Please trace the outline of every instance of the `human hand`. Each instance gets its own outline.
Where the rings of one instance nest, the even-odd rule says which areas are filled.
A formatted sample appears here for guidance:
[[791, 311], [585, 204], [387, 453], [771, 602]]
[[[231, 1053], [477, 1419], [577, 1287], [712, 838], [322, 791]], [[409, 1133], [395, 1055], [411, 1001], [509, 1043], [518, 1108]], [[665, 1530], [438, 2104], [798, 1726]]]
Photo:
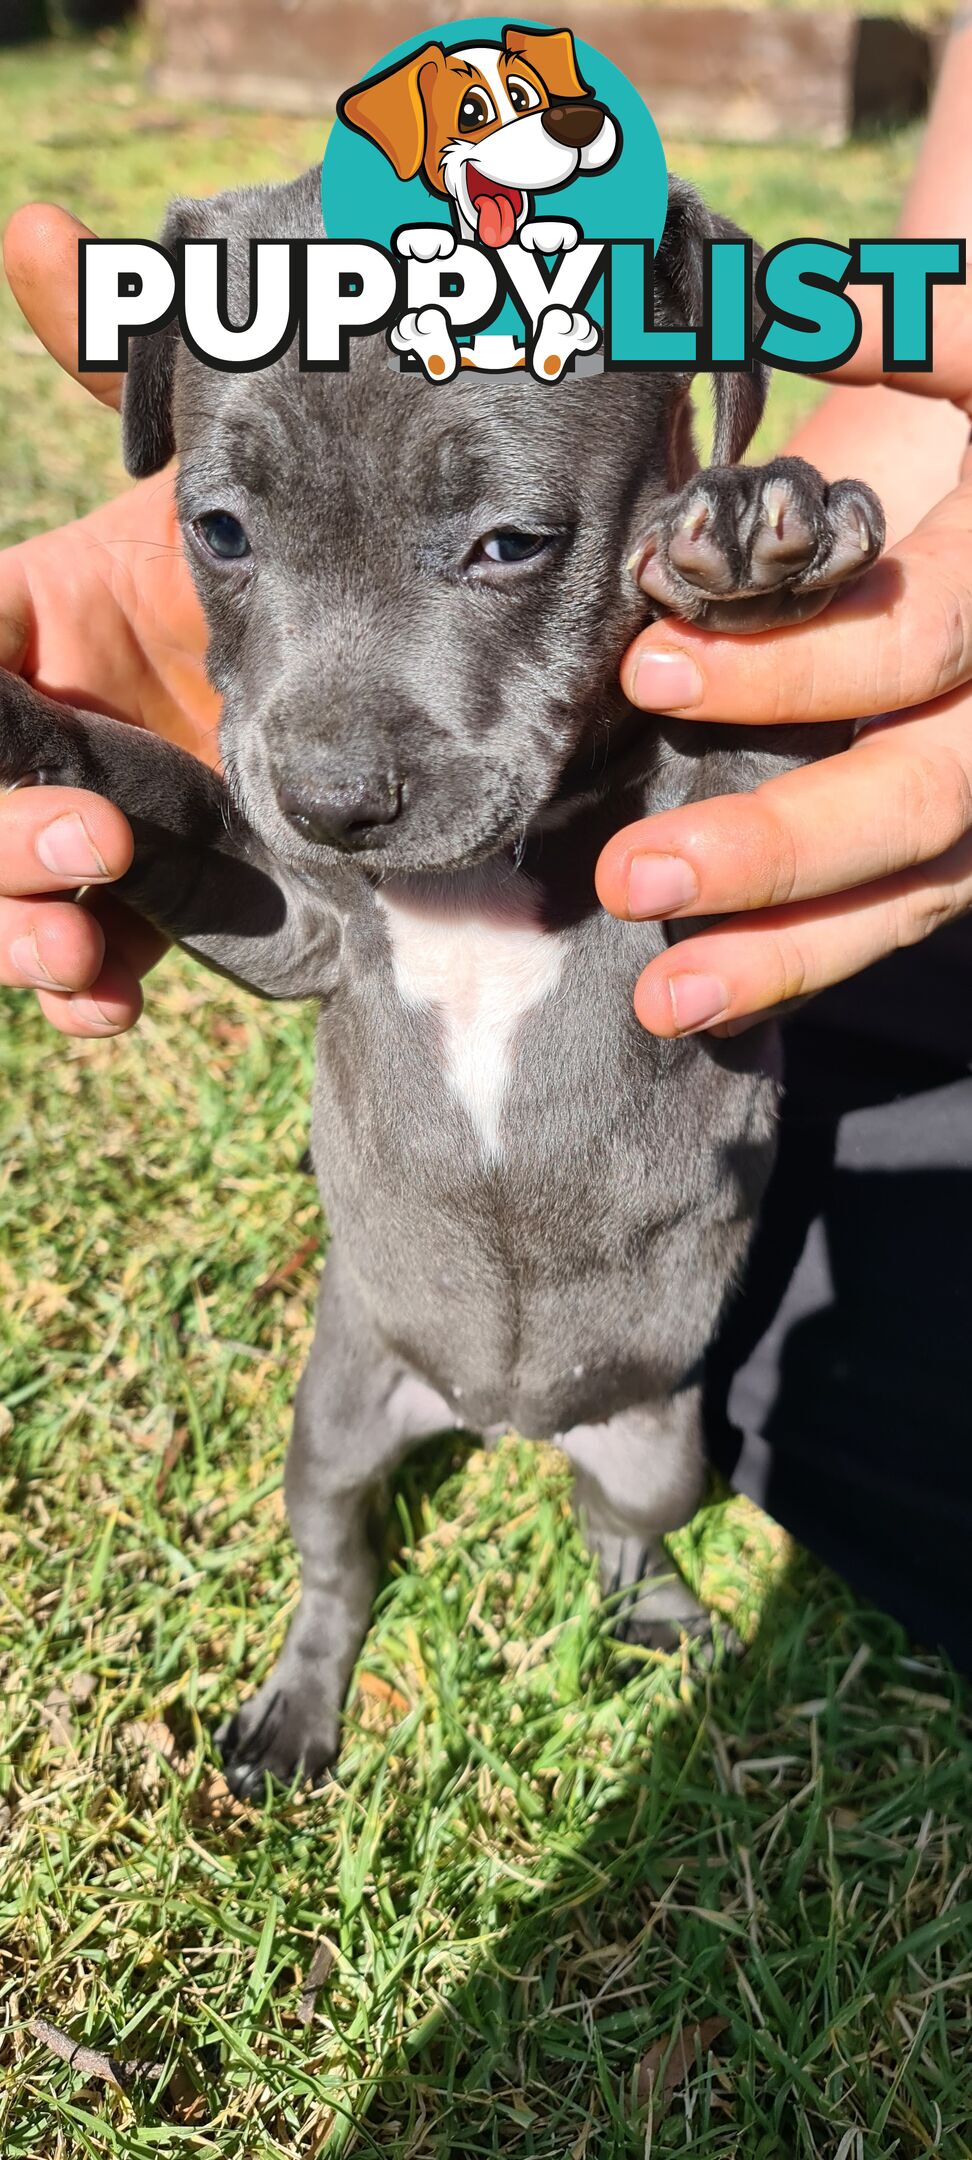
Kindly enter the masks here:
[[[0, 666], [22, 674], [46, 693], [150, 728], [214, 763], [217, 702], [204, 674], [205, 629], [181, 547], [170, 474], [134, 486], [89, 516], [0, 553]], [[164, 951], [164, 939], [100, 890], [80, 907], [52, 895], [84, 885], [102, 889], [129, 866], [132, 842], [127, 822], [111, 806], [90, 795], [46, 789], [18, 791], [0, 800], [0, 983], [39, 988], [40, 1004], [53, 1024], [68, 1034], [110, 1034], [132, 1025], [141, 1011], [140, 978]], [[77, 242], [88, 230], [66, 212], [42, 204], [17, 211], [5, 234], [4, 263], [11, 287], [37, 335], [67, 372], [77, 376]], [[92, 843], [94, 870], [73, 855], [58, 871], [38, 853], [44, 832], [61, 818], [71, 818], [70, 841]], [[121, 377], [100, 375], [78, 378], [108, 407], [120, 403]]]
[[[647, 1029], [666, 1038], [708, 1027], [723, 1035], [839, 981], [972, 907], [972, 318], [965, 285], [936, 291], [933, 372], [885, 379], [881, 372], [881, 295], [875, 287], [854, 290], [864, 327], [860, 347], [840, 379], [870, 388], [837, 388], [789, 447], [834, 479], [851, 470], [876, 486], [897, 538], [884, 557], [812, 622], [781, 633], [734, 638], [661, 619], [634, 642], [623, 663], [623, 684], [634, 705], [687, 719], [748, 725], [874, 719], [844, 754], [778, 777], [748, 795], [723, 797], [641, 821], [612, 837], [598, 864], [597, 891], [608, 910], [626, 919], [726, 917], [713, 928], [681, 939], [647, 966], [634, 994], [637, 1014]], [[972, 26], [953, 37], [901, 228], [904, 235], [972, 232], [972, 146], [967, 117], [972, 85]]]
[[640, 821], [611, 838], [598, 863], [597, 892], [610, 912], [629, 919], [725, 916], [728, 920], [673, 945], [648, 965], [634, 993], [637, 1015], [651, 1032], [669, 1037], [713, 1026], [725, 1032], [845, 978], [972, 907], [972, 454], [965, 454], [961, 484], [853, 588], [810, 624], [781, 634], [732, 639], [664, 620], [643, 634], [627, 653], [622, 677], [632, 703], [687, 718], [745, 724], [811, 722], [899, 713], [859, 734], [849, 751], [769, 781], [750, 795], [721, 797]]

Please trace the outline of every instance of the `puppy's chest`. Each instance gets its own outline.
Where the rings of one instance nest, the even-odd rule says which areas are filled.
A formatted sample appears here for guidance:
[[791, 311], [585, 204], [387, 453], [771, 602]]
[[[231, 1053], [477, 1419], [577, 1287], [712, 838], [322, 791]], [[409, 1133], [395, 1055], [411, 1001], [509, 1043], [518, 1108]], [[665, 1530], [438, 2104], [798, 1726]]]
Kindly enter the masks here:
[[528, 878], [488, 866], [455, 879], [384, 886], [377, 897], [389, 944], [394, 989], [406, 1010], [422, 1017], [428, 1044], [445, 1091], [464, 1111], [472, 1140], [485, 1163], [497, 1163], [502, 1157], [504, 1116], [510, 1109], [526, 1027], [558, 993], [568, 952], [568, 939], [544, 926], [538, 893]]

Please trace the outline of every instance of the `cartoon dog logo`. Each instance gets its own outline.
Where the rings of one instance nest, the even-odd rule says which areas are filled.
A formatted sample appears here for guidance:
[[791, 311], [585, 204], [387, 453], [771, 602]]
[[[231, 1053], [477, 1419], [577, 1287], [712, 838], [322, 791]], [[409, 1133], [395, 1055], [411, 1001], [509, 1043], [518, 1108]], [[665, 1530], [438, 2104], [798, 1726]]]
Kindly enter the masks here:
[[[557, 255], [576, 246], [582, 234], [573, 220], [534, 215], [534, 198], [563, 188], [580, 175], [602, 172], [615, 162], [622, 144], [619, 125], [581, 76], [570, 30], [543, 31], [507, 25], [500, 44], [474, 44], [447, 49], [433, 42], [346, 92], [337, 103], [340, 119], [379, 147], [402, 181], [420, 176], [430, 193], [448, 200], [453, 216], [453, 230], [438, 224], [401, 229], [394, 241], [399, 254], [426, 262], [451, 255], [460, 241], [498, 252], [515, 243], [536, 254]], [[425, 329], [406, 315], [391, 336], [399, 350], [412, 350], [430, 373], [453, 372], [458, 359], [444, 314], [447, 346], [442, 365], [429, 370], [429, 343], [436, 344], [442, 310], [420, 309]], [[590, 351], [599, 334], [586, 316], [571, 311], [567, 336], [571, 351]], [[509, 340], [474, 340], [473, 350], [462, 355], [466, 364], [510, 365], [509, 359], [476, 358], [475, 346], [509, 344]]]

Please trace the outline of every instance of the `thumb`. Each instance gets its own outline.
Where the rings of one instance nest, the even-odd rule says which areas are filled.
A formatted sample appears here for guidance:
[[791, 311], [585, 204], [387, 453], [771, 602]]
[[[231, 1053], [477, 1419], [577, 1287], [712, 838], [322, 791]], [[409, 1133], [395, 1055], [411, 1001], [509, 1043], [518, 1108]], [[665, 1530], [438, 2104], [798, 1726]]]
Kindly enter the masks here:
[[101, 403], [116, 409], [120, 406], [123, 376], [115, 373], [82, 373], [78, 366], [78, 241], [93, 237], [89, 229], [66, 210], [52, 204], [34, 203], [18, 208], [5, 229], [3, 249], [4, 266], [13, 294], [38, 338], [63, 369], [86, 387]]

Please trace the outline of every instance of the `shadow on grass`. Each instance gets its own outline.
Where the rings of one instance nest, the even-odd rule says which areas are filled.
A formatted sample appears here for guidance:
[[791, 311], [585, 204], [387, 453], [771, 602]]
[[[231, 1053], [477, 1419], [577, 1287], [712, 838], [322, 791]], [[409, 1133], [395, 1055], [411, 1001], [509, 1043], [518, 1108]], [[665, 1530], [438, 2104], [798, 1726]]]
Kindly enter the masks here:
[[[467, 1456], [449, 1440], [404, 1472], [395, 1495], [404, 1551], [392, 1557], [352, 1696], [339, 1775], [327, 1791], [242, 1809], [221, 1795], [199, 1709], [202, 1674], [163, 1688], [168, 1728], [107, 1725], [74, 1745], [59, 1792], [50, 1757], [21, 1781], [24, 1849], [60, 1940], [6, 1999], [18, 2035], [17, 2098], [4, 2124], [8, 2160], [50, 2149], [101, 2156], [180, 2148], [213, 2155], [569, 2156], [573, 2160], [689, 2151], [702, 2156], [965, 2154], [970, 2095], [960, 2071], [972, 1905], [962, 1898], [956, 1835], [968, 1773], [960, 1688], [946, 1668], [907, 1658], [899, 1632], [806, 1562], [745, 1502], [717, 1503], [676, 1544], [694, 1586], [756, 1634], [745, 1657], [665, 1658], [617, 1645], [575, 1536], [560, 1459], [513, 1443]], [[123, 2096], [105, 2092], [28, 2043], [23, 2020], [40, 2009], [86, 2043], [158, 2067]], [[193, 1639], [203, 1663], [211, 1653], [199, 1582]]]
[[[544, 2156], [597, 2160], [671, 2152], [773, 2159], [804, 2153], [888, 2153], [966, 2155], [972, 2088], [954, 2073], [962, 2059], [963, 1985], [957, 1976], [954, 2015], [932, 2023], [972, 1942], [972, 1904], [953, 1900], [962, 1871], [926, 1900], [918, 1889], [915, 1836], [957, 1792], [952, 1766], [903, 1720], [947, 1707], [928, 1691], [935, 1668], [907, 1655], [901, 1633], [794, 1552], [767, 1594], [754, 1639], [738, 1658], [718, 1633], [713, 1662], [638, 1657], [611, 1642], [606, 1612], [592, 1627], [579, 1678], [589, 1717], [604, 1717], [605, 1771], [580, 1780], [570, 1834], [547, 1817], [539, 1867], [502, 1865], [488, 1931], [464, 1986], [445, 1993], [407, 2035], [375, 2086], [365, 2126], [337, 2125], [321, 2151]], [[480, 1751], [492, 1774], [516, 1750], [513, 1726]], [[718, 1595], [718, 1551], [703, 1570], [681, 1540], [686, 1573]], [[559, 1748], [564, 1775], [571, 1755], [571, 1712]], [[956, 1682], [954, 1736], [960, 1755], [960, 1684]], [[955, 2088], [951, 2121], [938, 2103]]]

